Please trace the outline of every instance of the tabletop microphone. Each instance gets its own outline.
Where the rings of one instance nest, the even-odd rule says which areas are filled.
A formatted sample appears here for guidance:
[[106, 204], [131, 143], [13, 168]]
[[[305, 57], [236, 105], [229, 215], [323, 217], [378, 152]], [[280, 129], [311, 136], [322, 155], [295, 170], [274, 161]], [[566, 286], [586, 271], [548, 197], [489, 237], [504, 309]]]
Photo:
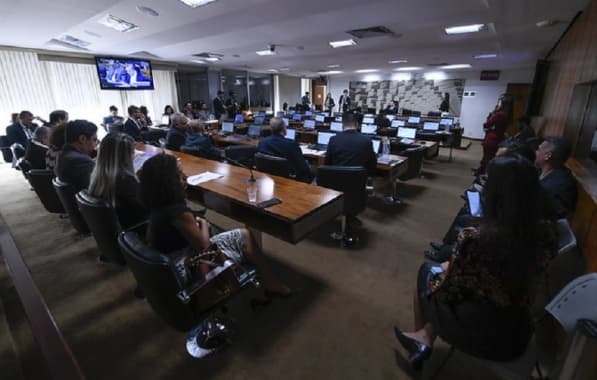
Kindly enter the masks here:
[[245, 165], [238, 161], [227, 157], [224, 157], [225, 160], [233, 164], [249, 170], [250, 172], [250, 179], [247, 181], [252, 182], [256, 182], [256, 180], [253, 174], [252, 168], [246, 165]]

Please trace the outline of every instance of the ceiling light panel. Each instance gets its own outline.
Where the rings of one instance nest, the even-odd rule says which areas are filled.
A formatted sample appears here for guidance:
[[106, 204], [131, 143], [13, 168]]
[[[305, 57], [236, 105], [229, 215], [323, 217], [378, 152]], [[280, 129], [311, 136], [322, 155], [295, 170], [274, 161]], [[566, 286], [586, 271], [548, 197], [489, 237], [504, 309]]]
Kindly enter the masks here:
[[330, 64], [332, 65], [327, 65], [328, 68], [337, 68], [341, 66], [338, 64]]
[[357, 43], [352, 39], [347, 40], [333, 41], [329, 42], [329, 43], [332, 48], [338, 48], [352, 46], [357, 45]]
[[256, 54], [262, 56], [269, 56], [276, 55], [276, 51], [274, 51], [267, 49], [269, 50], [256, 51]]
[[402, 60], [394, 60], [387, 62], [390, 64], [395, 64], [406, 63], [409, 61], [405, 59], [400, 59]]
[[470, 25], [465, 25], [449, 27], [445, 28], [445, 33], [449, 35], [458, 34], [473, 33], [481, 31], [485, 26], [485, 24], [472, 24]]
[[469, 64], [450, 64], [452, 65], [447, 65], [439, 67], [442, 69], [460, 69], [469, 68], [473, 67]]
[[343, 72], [344, 71], [335, 70], [332, 70], [328, 71], [323, 71], [318, 73], [318, 74], [323, 75], [329, 75], [342, 74]]
[[490, 59], [498, 57], [496, 56], [498, 55], [493, 53], [491, 54], [481, 54], [473, 56], [474, 59]]
[[380, 70], [376, 69], [360, 69], [362, 70], [357, 70], [354, 72], [359, 73], [370, 73], [377, 72]]
[[183, 3], [193, 8], [195, 8], [206, 5], [215, 1], [217, 0], [179, 0]]
[[421, 70], [424, 68], [420, 67], [402, 67], [394, 69], [397, 71], [414, 71]]
[[196, 58], [195, 60], [191, 60], [191, 62], [202, 64], [205, 64], [206, 62], [202, 60], [198, 60]]
[[222, 59], [218, 57], [207, 57], [203, 59], [210, 62], [214, 62], [219, 61]]
[[103, 25], [118, 31], [121, 32], [128, 32], [133, 31], [140, 28], [134, 24], [114, 16], [107, 13], [107, 15], [99, 19], [97, 22]]

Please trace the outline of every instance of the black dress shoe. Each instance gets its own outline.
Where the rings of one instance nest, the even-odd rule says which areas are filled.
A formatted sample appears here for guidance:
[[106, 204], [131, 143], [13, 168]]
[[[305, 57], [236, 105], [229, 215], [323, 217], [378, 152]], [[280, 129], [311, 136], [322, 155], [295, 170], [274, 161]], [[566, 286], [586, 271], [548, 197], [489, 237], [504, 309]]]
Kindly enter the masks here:
[[409, 355], [408, 359], [414, 369], [418, 371], [422, 368], [423, 361], [427, 360], [431, 355], [433, 349], [422, 342], [415, 339], [408, 337], [401, 332], [398, 327], [394, 327], [394, 331], [397, 338], [403, 347], [408, 351]]
[[445, 244], [438, 242], [433, 241], [429, 243], [432, 248], [439, 251], [442, 247]]

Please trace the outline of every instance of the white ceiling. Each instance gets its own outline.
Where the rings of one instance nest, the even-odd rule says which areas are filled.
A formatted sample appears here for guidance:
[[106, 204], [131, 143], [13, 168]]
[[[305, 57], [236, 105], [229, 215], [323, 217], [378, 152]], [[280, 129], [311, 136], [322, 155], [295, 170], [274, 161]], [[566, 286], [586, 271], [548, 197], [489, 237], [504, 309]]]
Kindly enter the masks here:
[[[345, 73], [361, 69], [377, 69], [388, 71], [400, 66], [423, 66], [441, 63], [471, 63], [474, 69], [506, 69], [530, 67], [552, 47], [575, 14], [586, 7], [589, 0], [219, 0], [206, 6], [193, 9], [176, 0], [22, 0], [18, 1], [2, 0], [0, 4], [0, 45], [68, 51], [47, 43], [52, 39], [67, 34], [92, 43], [87, 47], [92, 54], [128, 55], [140, 51], [146, 51], [168, 61], [189, 64], [193, 54], [209, 52], [223, 55], [223, 60], [213, 65], [262, 72], [272, 69], [289, 68], [288, 74], [307, 75], [329, 69], [326, 65], [339, 64]], [[333, 50], [327, 42], [350, 38], [345, 30], [384, 25], [402, 37], [384, 37], [357, 40], [358, 46]], [[493, 23], [494, 30], [463, 36], [446, 36], [443, 31], [445, 27], [473, 23]], [[138, 25], [138, 30], [122, 34], [96, 22], [108, 13]], [[276, 44], [278, 55], [261, 57], [254, 52], [266, 49], [268, 44]], [[135, 9], [137, 5], [147, 6], [159, 12], [158, 18], [142, 14]], [[562, 21], [551, 27], [537, 28], [534, 23], [547, 19]], [[476, 60], [471, 56], [482, 53], [498, 53], [498, 59]], [[408, 64], [392, 65], [387, 61], [408, 58]]]

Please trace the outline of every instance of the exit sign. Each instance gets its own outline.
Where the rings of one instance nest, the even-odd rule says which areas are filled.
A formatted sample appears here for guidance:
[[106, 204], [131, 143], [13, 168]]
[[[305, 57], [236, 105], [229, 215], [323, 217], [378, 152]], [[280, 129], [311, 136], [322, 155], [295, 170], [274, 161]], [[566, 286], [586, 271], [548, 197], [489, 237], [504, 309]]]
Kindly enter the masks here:
[[483, 70], [485, 71], [481, 71], [480, 80], [497, 80], [499, 79], [500, 71], [496, 70]]

